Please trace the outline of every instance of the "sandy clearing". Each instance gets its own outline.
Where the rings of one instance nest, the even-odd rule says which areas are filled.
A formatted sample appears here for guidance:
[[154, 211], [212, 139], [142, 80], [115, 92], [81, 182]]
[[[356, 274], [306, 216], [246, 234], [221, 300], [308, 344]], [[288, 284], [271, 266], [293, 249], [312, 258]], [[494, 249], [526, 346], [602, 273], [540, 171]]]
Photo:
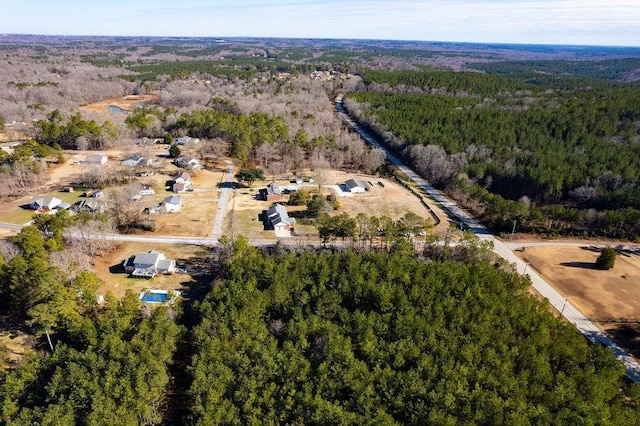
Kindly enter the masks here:
[[516, 253], [533, 267], [546, 280], [551, 284], [586, 316], [638, 359], [640, 355], [640, 260], [636, 255], [618, 254], [614, 268], [608, 271], [595, 270], [594, 265], [599, 253], [584, 248], [570, 247], [530, 247]]

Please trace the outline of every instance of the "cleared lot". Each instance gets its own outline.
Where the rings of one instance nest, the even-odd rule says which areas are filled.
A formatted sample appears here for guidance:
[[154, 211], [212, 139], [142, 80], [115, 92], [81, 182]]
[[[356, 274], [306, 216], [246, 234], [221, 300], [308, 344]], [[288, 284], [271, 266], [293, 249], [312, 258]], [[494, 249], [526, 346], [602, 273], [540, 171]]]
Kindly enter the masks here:
[[588, 249], [568, 247], [528, 247], [518, 254], [534, 268], [563, 295], [584, 314], [601, 328], [606, 331], [623, 347], [631, 352], [636, 358], [640, 358], [640, 262], [636, 255], [618, 254], [614, 269], [607, 271], [595, 270], [595, 262], [599, 253]]
[[[332, 213], [336, 215], [347, 213], [352, 217], [362, 213], [368, 216], [388, 216], [396, 220], [410, 211], [426, 218], [431, 218], [431, 214], [416, 196], [393, 180], [369, 175], [332, 170], [325, 170], [323, 174], [323, 181], [320, 185], [320, 189], [323, 196], [331, 194], [332, 190], [326, 186], [338, 185], [352, 178], [371, 183], [369, 190], [362, 193], [357, 193], [350, 197], [339, 197], [338, 201], [340, 208]], [[269, 180], [253, 183], [250, 188], [244, 188], [234, 191], [234, 197], [231, 202], [231, 210], [227, 219], [225, 232], [231, 236], [244, 235], [251, 239], [275, 239], [275, 234], [271, 231], [264, 231], [263, 223], [259, 219], [259, 215], [273, 203], [262, 201], [256, 197], [260, 189], [273, 181]], [[296, 233], [317, 235], [316, 227], [309, 225], [304, 225], [299, 220], [295, 227]], [[319, 187], [317, 183], [304, 183], [299, 185], [299, 189], [308, 191], [312, 194], [318, 194]], [[287, 176], [274, 179], [276, 183], [283, 187], [293, 184]], [[290, 213], [306, 210], [305, 206], [286, 207]], [[443, 232], [449, 226], [446, 220], [434, 232]], [[281, 202], [285, 203], [288, 198], [285, 194]]]
[[[111, 292], [117, 297], [122, 297], [128, 289], [137, 293], [146, 288], [155, 288], [169, 290], [178, 290], [187, 291], [198, 282], [190, 274], [192, 273], [201, 273], [208, 254], [207, 248], [196, 246], [191, 246], [126, 242], [118, 245], [114, 251], [97, 259], [94, 268], [95, 272], [104, 282], [98, 292], [104, 294]], [[170, 275], [159, 275], [152, 279], [131, 278], [125, 273], [121, 265], [124, 260], [139, 252], [146, 252], [154, 250], [164, 253], [167, 258], [176, 260], [177, 265], [187, 265], [187, 274], [174, 273]]]

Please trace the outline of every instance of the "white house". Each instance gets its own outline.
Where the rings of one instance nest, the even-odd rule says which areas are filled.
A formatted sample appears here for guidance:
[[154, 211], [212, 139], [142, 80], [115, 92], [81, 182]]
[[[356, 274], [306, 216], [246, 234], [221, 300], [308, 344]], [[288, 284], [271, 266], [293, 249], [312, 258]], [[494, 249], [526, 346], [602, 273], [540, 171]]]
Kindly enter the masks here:
[[276, 231], [285, 230], [289, 230], [293, 228], [295, 224], [295, 219], [289, 217], [285, 207], [283, 205], [276, 203], [271, 206], [267, 211], [268, 222], [272, 228]]
[[161, 204], [162, 209], [167, 213], [177, 213], [181, 211], [182, 203], [182, 197], [174, 195], [165, 198]]
[[348, 188], [351, 193], [361, 193], [366, 191], [369, 187], [368, 183], [358, 180], [352, 179], [350, 179], [345, 182], [346, 187]]
[[151, 165], [152, 161], [151, 159], [147, 159], [137, 154], [124, 160], [120, 163], [124, 166], [131, 167], [138, 167], [147, 166]]
[[192, 138], [188, 136], [183, 136], [179, 138], [175, 140], [174, 140], [173, 144], [179, 145], [194, 144], [198, 144], [200, 143], [200, 139], [196, 138]]
[[37, 196], [31, 200], [30, 206], [33, 210], [40, 211], [48, 211], [52, 210], [62, 204], [62, 200], [55, 197]]
[[183, 172], [176, 176], [173, 180], [172, 190], [175, 192], [182, 192], [192, 188], [191, 175], [187, 172]]
[[87, 156], [86, 156], [84, 160], [82, 162], [83, 164], [92, 165], [104, 165], [108, 162], [108, 158], [106, 155], [102, 154], [91, 154]]
[[159, 274], [168, 274], [172, 273], [176, 265], [175, 260], [167, 259], [164, 254], [153, 250], [146, 252], [140, 252], [124, 261], [123, 264], [125, 271], [135, 277], [152, 278]]

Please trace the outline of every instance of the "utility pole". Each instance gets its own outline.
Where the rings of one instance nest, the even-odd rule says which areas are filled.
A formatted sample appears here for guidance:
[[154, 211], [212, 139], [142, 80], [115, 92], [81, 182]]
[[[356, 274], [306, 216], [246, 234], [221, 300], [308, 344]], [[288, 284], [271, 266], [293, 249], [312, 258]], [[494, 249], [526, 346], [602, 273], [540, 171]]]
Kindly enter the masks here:
[[565, 308], [568, 301], [568, 298], [565, 298], [565, 300], [560, 313], [560, 316], [562, 316]]

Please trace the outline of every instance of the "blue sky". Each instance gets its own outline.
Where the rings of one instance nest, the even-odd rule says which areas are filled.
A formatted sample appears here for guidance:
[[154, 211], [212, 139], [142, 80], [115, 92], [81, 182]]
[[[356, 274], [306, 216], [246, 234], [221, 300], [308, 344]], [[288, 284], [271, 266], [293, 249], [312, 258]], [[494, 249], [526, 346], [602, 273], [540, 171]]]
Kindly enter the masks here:
[[184, 0], [180, 1], [170, 0], [0, 0], [0, 33], [75, 35], [226, 36], [380, 39], [479, 42], [640, 46], [640, 0], [402, 0], [398, 1], [364, 0], [330, 0], [324, 1], [302, 0]]

